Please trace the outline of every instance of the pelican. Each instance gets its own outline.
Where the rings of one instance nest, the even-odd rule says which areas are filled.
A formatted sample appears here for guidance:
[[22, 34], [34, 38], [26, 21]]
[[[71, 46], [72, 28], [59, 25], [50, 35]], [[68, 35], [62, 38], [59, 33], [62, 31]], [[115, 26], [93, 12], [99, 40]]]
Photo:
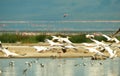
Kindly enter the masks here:
[[73, 49], [77, 50], [77, 48], [75, 46], [71, 45], [67, 45], [65, 46], [61, 46], [67, 49]]
[[104, 36], [107, 40], [108, 41], [113, 41], [112, 38], [104, 34], [101, 35]]
[[114, 43], [120, 43], [120, 41], [116, 38], [114, 36], [113, 40], [116, 42]]
[[117, 35], [120, 31], [120, 28], [112, 35], [113, 36]]
[[96, 44], [84, 43], [82, 43], [83, 45], [88, 47], [92, 47], [96, 46]]
[[104, 43], [94, 39], [90, 39], [98, 45], [101, 46], [108, 46], [108, 45]]
[[120, 41], [116, 38], [114, 37], [112, 38], [104, 34], [101, 35], [103, 36], [108, 39], [106, 40], [109, 41], [115, 41], [115, 43], [119, 43]]
[[67, 36], [66, 38], [60, 38], [59, 40], [60, 42], [64, 42], [69, 44], [73, 44], [72, 43], [69, 39], [70, 37]]
[[8, 49], [4, 48], [3, 47], [2, 52], [6, 54], [7, 57], [16, 56], [20, 56], [17, 54], [12, 52], [11, 53]]
[[46, 39], [46, 40], [50, 45], [51, 46], [62, 46], [63, 44], [53, 42], [52, 40]]
[[94, 38], [94, 35], [87, 34], [86, 37], [87, 38]]
[[52, 35], [52, 39], [53, 41], [57, 40], [57, 42], [60, 38], [61, 37], [53, 36]]
[[116, 53], [116, 51], [114, 51], [108, 46], [104, 46], [105, 50], [108, 51], [109, 55], [110, 54], [109, 58], [113, 58], [117, 56]]
[[116, 53], [117, 52], [115, 52], [106, 44], [102, 42], [100, 42], [94, 39], [90, 39], [95, 42], [100, 46], [106, 50], [110, 55], [109, 58], [112, 58], [117, 56]]
[[99, 55], [103, 56], [105, 55], [101, 52], [97, 50], [97, 47], [83, 47], [86, 49], [90, 52], [93, 52], [97, 54], [95, 55]]
[[32, 46], [38, 51], [36, 52], [40, 52], [44, 51], [49, 50], [47, 47], [41, 46]]

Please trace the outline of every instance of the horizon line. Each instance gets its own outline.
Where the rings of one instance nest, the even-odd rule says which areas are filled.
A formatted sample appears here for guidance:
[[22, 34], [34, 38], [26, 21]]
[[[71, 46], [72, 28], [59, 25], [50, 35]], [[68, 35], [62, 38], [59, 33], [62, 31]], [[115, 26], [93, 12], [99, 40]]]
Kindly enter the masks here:
[[84, 23], [91, 22], [120, 22], [120, 20], [65, 20], [53, 21], [46, 21], [48, 20], [44, 21], [40, 20], [42, 21], [16, 21], [18, 20], [14, 21], [15, 20], [11, 21], [0, 21], [0, 23], [26, 23], [39, 22], [86, 22]]

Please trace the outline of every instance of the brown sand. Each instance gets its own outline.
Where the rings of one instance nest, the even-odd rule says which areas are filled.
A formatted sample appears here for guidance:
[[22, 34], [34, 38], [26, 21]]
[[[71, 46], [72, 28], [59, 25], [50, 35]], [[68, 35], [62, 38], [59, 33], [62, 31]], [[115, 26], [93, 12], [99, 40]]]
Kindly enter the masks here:
[[[7, 43], [9, 44], [5, 43], [4, 42], [3, 47], [8, 47], [8, 51], [9, 50], [12, 52], [14, 52], [20, 55], [21, 56], [13, 56], [16, 58], [24, 58], [37, 57], [41, 57], [42, 58], [47, 57], [51, 57], [55, 58], [56, 57], [60, 58], [64, 57], [68, 58], [67, 57], [75, 58], [73, 57], [89, 57], [93, 55], [95, 54], [93, 53], [86, 52], [88, 51], [84, 49], [85, 48], [79, 47], [78, 50], [70, 49], [68, 49], [66, 53], [60, 53], [61, 51], [61, 49], [52, 49], [52, 50], [39, 53], [31, 46], [48, 46], [48, 44], [44, 43], [30, 44], [13, 44]], [[1, 51], [0, 54], [0, 58], [9, 58], [5, 56], [5, 53], [4, 55]], [[117, 49], [117, 55], [119, 58], [120, 54], [120, 49]], [[75, 46], [82, 46], [82, 44], [75, 44]], [[109, 55], [106, 51], [105, 54], [107, 57]]]

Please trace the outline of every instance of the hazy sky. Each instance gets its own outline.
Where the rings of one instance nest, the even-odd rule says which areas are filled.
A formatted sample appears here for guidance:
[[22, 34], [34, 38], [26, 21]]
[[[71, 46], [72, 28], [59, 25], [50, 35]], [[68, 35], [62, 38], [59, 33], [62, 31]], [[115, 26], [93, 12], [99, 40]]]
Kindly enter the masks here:
[[[26, 21], [38, 21], [43, 20], [47, 21], [62, 20], [120, 20], [120, 0], [0, 0], [0, 21], [5, 21], [10, 20], [17, 21], [15, 20]], [[68, 16], [64, 18], [63, 17], [64, 14], [68, 14]]]

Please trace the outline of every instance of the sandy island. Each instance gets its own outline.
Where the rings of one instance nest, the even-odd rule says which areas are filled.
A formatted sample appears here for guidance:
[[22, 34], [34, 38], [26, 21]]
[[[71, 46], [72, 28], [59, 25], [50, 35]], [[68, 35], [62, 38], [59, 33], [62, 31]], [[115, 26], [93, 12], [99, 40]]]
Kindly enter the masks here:
[[[32, 47], [35, 46], [50, 46], [46, 43], [34, 43], [28, 44], [30, 43], [26, 44], [22, 44], [10, 43], [3, 43], [3, 47], [8, 47], [8, 51], [9, 49], [10, 51], [18, 54], [21, 56], [13, 56], [13, 58], [28, 58], [35, 57], [46, 58], [50, 57], [65, 58], [70, 58], [85, 57], [90, 57], [94, 55], [94, 53], [91, 53], [89, 52], [85, 49], [79, 46], [83, 46], [81, 43], [77, 44], [74, 45], [80, 48], [77, 49], [79, 50], [69, 49], [68, 49], [66, 53], [58, 53], [62, 50], [60, 49], [54, 49], [47, 51], [39, 53]], [[0, 58], [9, 58], [7, 57], [6, 57], [4, 53], [0, 52]], [[120, 49], [118, 49], [120, 48], [116, 49], [117, 53], [117, 56], [120, 57]], [[107, 56], [109, 56], [109, 53], [105, 51], [104, 54]], [[117, 43], [116, 45], [118, 46]]]

